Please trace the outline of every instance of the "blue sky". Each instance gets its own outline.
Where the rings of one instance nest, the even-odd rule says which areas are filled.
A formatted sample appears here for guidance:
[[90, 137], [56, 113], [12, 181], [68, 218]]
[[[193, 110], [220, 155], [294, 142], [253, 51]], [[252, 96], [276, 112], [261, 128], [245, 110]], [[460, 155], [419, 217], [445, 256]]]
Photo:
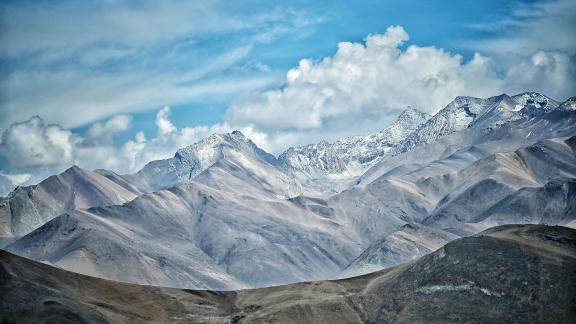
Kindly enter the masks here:
[[[496, 95], [500, 92], [541, 91], [561, 100], [574, 94], [574, 1], [562, 0], [536, 1], [463, 0], [393, 1], [164, 1], [18, 1], [2, 1], [0, 9], [0, 131], [6, 133], [0, 146], [0, 169], [3, 174], [42, 174], [59, 170], [73, 163], [90, 168], [107, 167], [120, 172], [131, 172], [150, 159], [165, 157], [176, 149], [213, 131], [244, 130], [260, 145], [276, 153], [292, 145], [375, 131], [384, 127], [408, 104], [433, 114], [456, 95]], [[376, 37], [372, 49], [353, 49], [360, 60], [339, 48], [339, 43], [363, 44], [369, 35], [381, 35], [402, 58], [393, 62]], [[104, 125], [118, 116], [131, 116], [109, 123], [112, 135], [103, 140], [88, 139], [95, 124]], [[388, 79], [359, 77], [350, 85], [343, 71], [359, 71], [364, 74], [373, 70]], [[378, 94], [367, 91], [364, 98], [338, 93], [344, 84], [351, 89], [378, 89]], [[171, 139], [163, 138], [158, 113], [164, 107], [170, 107], [165, 116], [172, 127], [167, 129]], [[393, 74], [408, 72], [421, 77], [401, 81], [405, 88], [394, 89]], [[18, 128], [38, 135], [24, 144], [15, 140]], [[118, 156], [104, 161], [89, 160], [94, 149]], [[401, 91], [425, 81], [429, 83], [418, 92]], [[293, 84], [286, 78], [291, 68], [301, 76]], [[142, 144], [140, 151], [128, 153], [127, 143]], [[49, 159], [54, 149], [66, 158], [56, 161]], [[41, 123], [22, 125], [35, 115], [41, 118]], [[345, 127], [343, 121], [351, 118], [358, 127]], [[401, 65], [410, 58], [415, 62], [410, 66]], [[378, 69], [370, 69], [369, 64], [380, 64]], [[352, 70], [340, 68], [349, 63]], [[388, 30], [391, 25], [402, 29]]]

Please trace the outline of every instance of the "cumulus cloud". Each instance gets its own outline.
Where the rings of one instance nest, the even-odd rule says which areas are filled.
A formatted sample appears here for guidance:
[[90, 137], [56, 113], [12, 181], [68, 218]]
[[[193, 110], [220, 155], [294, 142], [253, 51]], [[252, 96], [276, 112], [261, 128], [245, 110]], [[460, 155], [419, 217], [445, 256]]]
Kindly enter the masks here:
[[531, 90], [536, 90], [560, 100], [563, 100], [575, 95], [576, 87], [576, 57], [567, 53], [556, 51], [539, 51], [529, 57], [519, 61], [508, 68], [504, 79], [505, 81], [501, 91], [516, 93]]
[[491, 68], [491, 63], [489, 59], [478, 54], [470, 61], [464, 62], [461, 56], [453, 55], [435, 47], [420, 47], [413, 44], [403, 51], [402, 44], [410, 38], [401, 26], [389, 27], [384, 34], [368, 36], [364, 44], [345, 42], [338, 44], [338, 50], [334, 56], [317, 61], [306, 59], [301, 60], [298, 66], [287, 73], [285, 86], [281, 89], [246, 96], [234, 103], [225, 116], [229, 122], [235, 124], [251, 124], [264, 131], [277, 130], [304, 129], [322, 128], [330, 119], [355, 117], [359, 119], [372, 115], [381, 119], [400, 109], [410, 106], [429, 112], [434, 112], [458, 95], [467, 94], [481, 96], [491, 95], [499, 90], [501, 81], [497, 79]]
[[4, 159], [16, 170], [30, 171], [39, 168], [46, 172], [52, 170], [56, 170], [76, 164], [92, 169], [97, 168], [121, 169], [126, 162], [115, 147], [113, 140], [115, 136], [129, 129], [132, 117], [124, 115], [118, 115], [105, 122], [93, 124], [86, 132], [84, 136], [73, 132], [59, 125], [47, 124], [40, 116], [35, 116], [24, 122], [15, 123], [3, 132], [0, 144], [0, 156]]
[[169, 118], [170, 112], [170, 108], [168, 107], [163, 107], [158, 113], [156, 117], [156, 124], [158, 128], [159, 134], [160, 135], [166, 135], [168, 134], [176, 131], [176, 128], [172, 123]]
[[15, 123], [3, 132], [0, 144], [0, 153], [12, 166], [17, 167], [53, 166], [63, 163], [68, 163], [72, 156], [72, 143], [73, 133], [56, 125], [46, 125], [40, 116], [35, 116], [24, 122]]
[[303, 140], [317, 137], [319, 133], [333, 135], [332, 139], [354, 132], [374, 131], [386, 124], [400, 110], [410, 106], [429, 113], [435, 113], [459, 95], [485, 97], [505, 93], [514, 94], [525, 91], [539, 91], [561, 100], [571, 95], [576, 85], [574, 57], [558, 51], [540, 51], [522, 58], [509, 66], [497, 66], [491, 58], [476, 53], [472, 59], [467, 61], [460, 55], [449, 53], [437, 47], [403, 46], [410, 37], [401, 26], [392, 26], [383, 34], [367, 36], [364, 43], [341, 42], [334, 56], [315, 61], [308, 59], [301, 60], [298, 66], [288, 71], [283, 88], [243, 96], [232, 104], [226, 114], [226, 120], [230, 125], [252, 126], [257, 130], [266, 134], [269, 142], [289, 144], [304, 144]]
[[82, 143], [86, 146], [94, 146], [100, 144], [113, 144], [113, 139], [116, 135], [126, 131], [131, 127], [132, 117], [128, 115], [118, 115], [113, 117], [107, 121], [102, 123], [96, 123], [91, 126], [87, 131], [86, 138]]

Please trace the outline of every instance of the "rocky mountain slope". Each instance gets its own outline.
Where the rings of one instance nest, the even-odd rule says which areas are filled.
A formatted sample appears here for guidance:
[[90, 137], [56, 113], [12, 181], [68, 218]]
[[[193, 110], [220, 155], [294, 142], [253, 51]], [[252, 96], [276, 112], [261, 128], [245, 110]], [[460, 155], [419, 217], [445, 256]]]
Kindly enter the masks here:
[[144, 192], [138, 188], [127, 182], [121, 177], [109, 171], [89, 171], [73, 166], [61, 174], [49, 177], [37, 185], [25, 187], [18, 187], [7, 196], [0, 199], [0, 236], [7, 240], [14, 237], [19, 237], [28, 233], [55, 217], [67, 211], [78, 209], [83, 209], [95, 206], [102, 206], [119, 204], [131, 200]]
[[168, 188], [183, 182], [191, 180], [199, 174], [217, 162], [224, 159], [229, 159], [240, 160], [245, 159], [257, 160], [262, 164], [268, 164], [273, 166], [277, 164], [276, 158], [272, 155], [258, 148], [251, 140], [247, 138], [239, 131], [235, 131], [227, 134], [214, 134], [207, 138], [177, 151], [174, 157], [168, 159], [153, 161], [149, 163], [141, 170], [135, 174], [126, 176], [131, 182], [138, 183], [152, 191]]
[[[228, 134], [215, 134], [199, 142], [178, 151], [173, 158], [151, 162], [136, 174], [121, 176], [107, 170], [87, 171], [75, 166], [58, 175], [49, 178], [37, 185], [19, 188], [0, 200], [0, 247], [13, 240], [18, 238], [57, 216], [74, 209], [121, 204], [145, 193], [168, 188], [192, 180], [226, 191], [233, 192], [241, 188], [243, 192], [256, 196], [287, 198], [302, 194], [321, 195], [323, 190], [327, 190], [337, 183], [324, 178], [325, 169], [337, 169], [333, 162], [325, 162], [314, 167], [310, 165], [304, 170], [295, 168], [286, 161], [287, 154], [282, 154], [278, 159], [259, 148], [238, 130]], [[364, 137], [347, 138], [334, 144], [333, 156], [339, 155], [342, 159], [338, 164], [343, 168], [352, 163], [360, 163], [356, 168], [354, 175], [382, 156], [387, 148], [396, 144], [428, 116], [413, 109], [406, 109], [394, 124], [377, 134]], [[338, 177], [345, 180], [352, 176], [348, 175]], [[348, 152], [352, 147], [356, 150], [353, 154]], [[325, 159], [316, 155], [318, 161]], [[338, 172], [344, 172], [342, 168]]]
[[28, 235], [7, 246], [7, 250], [32, 259], [45, 261], [63, 268], [87, 274], [121, 281], [177, 287], [189, 287], [220, 290], [265, 286], [307, 280], [335, 277], [354, 255], [360, 252], [354, 233], [345, 230], [346, 225], [305, 210], [286, 200], [259, 199], [248, 195], [217, 190], [194, 182], [187, 182], [167, 190], [141, 196], [121, 206], [102, 207], [73, 212], [59, 216]]
[[503, 198], [523, 188], [541, 187], [553, 179], [566, 178], [576, 178], [576, 136], [568, 138], [559, 138], [540, 141], [535, 144], [511, 153], [497, 153], [490, 155], [475, 162], [470, 166], [455, 173], [442, 177], [447, 193], [437, 205], [435, 209], [427, 219], [422, 222], [425, 224], [436, 224], [444, 228], [453, 227], [455, 222], [464, 222], [477, 219], [477, 215], [483, 212]]
[[346, 267], [340, 276], [345, 277], [357, 276], [387, 268], [415, 259], [435, 251], [449, 242], [459, 238], [457, 235], [441, 230], [415, 223], [404, 225], [399, 229], [383, 238], [372, 243], [357, 257]]
[[409, 151], [419, 145], [431, 143], [444, 136], [470, 127], [481, 128], [493, 128], [509, 122], [527, 117], [532, 117], [558, 109], [559, 103], [543, 95], [536, 93], [524, 93], [511, 97], [505, 94], [485, 99], [470, 97], [458, 97], [408, 136], [396, 153], [401, 153]]
[[0, 288], [4, 295], [0, 302], [0, 319], [4, 322], [34, 323], [47, 320], [60, 323], [124, 323], [143, 322], [166, 323], [223, 323], [377, 323], [462, 322], [471, 323], [512, 322], [535, 323], [540, 322], [571, 323], [576, 315], [574, 300], [576, 286], [576, 230], [562, 227], [526, 225], [509, 225], [491, 229], [475, 236], [454, 241], [433, 253], [399, 266], [363, 276], [343, 280], [310, 282], [261, 289], [230, 292], [219, 292], [184, 290], [125, 284], [90, 277], [62, 270], [0, 251]]
[[338, 185], [331, 180], [349, 179], [361, 174], [372, 165], [390, 155], [405, 139], [409, 135], [430, 118], [429, 115], [412, 108], [408, 108], [399, 115], [395, 122], [388, 127], [373, 135], [349, 137], [330, 143], [325, 141], [296, 148], [291, 148], [279, 155], [278, 160], [282, 167], [297, 178], [311, 186], [319, 187], [326, 190], [325, 186], [317, 184], [319, 179], [332, 185]]
[[[361, 256], [347, 267], [343, 275], [365, 273], [365, 269], [372, 270], [408, 260], [430, 249], [430, 234], [437, 239], [444, 237], [446, 241], [440, 240], [440, 244], [446, 243], [453, 236], [468, 236], [492, 226], [515, 223], [533, 223], [567, 225], [576, 219], [575, 207], [576, 195], [572, 186], [576, 175], [573, 170], [576, 163], [575, 137], [539, 141], [531, 146], [506, 154], [498, 153], [482, 158], [461, 169], [457, 169], [462, 162], [451, 164], [452, 158], [426, 165], [421, 169], [399, 170], [387, 173], [376, 181], [343, 192], [330, 198], [325, 204], [354, 220], [352, 226], [360, 230], [368, 246]], [[407, 223], [410, 229], [409, 233], [405, 233], [406, 227], [400, 227]]]

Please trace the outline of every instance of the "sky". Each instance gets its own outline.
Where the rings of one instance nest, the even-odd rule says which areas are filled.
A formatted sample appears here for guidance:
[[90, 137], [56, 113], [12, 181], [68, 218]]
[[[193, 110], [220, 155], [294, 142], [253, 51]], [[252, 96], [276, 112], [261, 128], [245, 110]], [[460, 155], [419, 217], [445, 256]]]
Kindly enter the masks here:
[[407, 106], [433, 114], [461, 94], [481, 97], [537, 91], [561, 101], [576, 94], [576, 0], [514, 1], [490, 0], [479, 1], [463, 0], [267, 1], [33, 0], [2, 1], [0, 5], [0, 188], [32, 183], [75, 164], [88, 169], [106, 168], [122, 174], [135, 172], [147, 162], [172, 156], [175, 151], [214, 133], [238, 129], [264, 149], [277, 155], [288, 147], [376, 132], [390, 123]]

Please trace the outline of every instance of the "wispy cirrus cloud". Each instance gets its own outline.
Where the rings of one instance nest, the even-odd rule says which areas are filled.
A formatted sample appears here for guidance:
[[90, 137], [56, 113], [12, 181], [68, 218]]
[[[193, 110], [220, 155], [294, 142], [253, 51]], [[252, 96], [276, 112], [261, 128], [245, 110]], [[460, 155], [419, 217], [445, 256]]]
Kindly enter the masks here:
[[248, 12], [237, 4], [219, 1], [189, 1], [177, 0], [155, 1], [67, 1], [51, 2], [6, 2], [1, 6], [3, 13], [1, 20], [3, 28], [1, 38], [3, 45], [0, 49], [0, 54], [4, 56], [24, 55], [41, 51], [59, 51], [108, 46], [127, 47], [151, 47], [176, 41], [193, 41], [195, 37], [241, 31], [266, 30], [258, 34], [258, 40], [264, 41], [282, 33], [293, 30], [292, 28], [317, 22], [318, 18], [305, 17], [305, 13], [293, 9], [276, 7]]
[[32, 115], [40, 115], [47, 120], [60, 123], [68, 128], [86, 124], [119, 113], [133, 113], [157, 107], [169, 103], [173, 105], [193, 101], [199, 101], [207, 97], [230, 96], [241, 91], [252, 90], [267, 86], [275, 82], [275, 75], [258, 73], [248, 75], [240, 74], [212, 75], [241, 61], [250, 49], [240, 48], [220, 56], [214, 57], [204, 66], [184, 71], [166, 71], [144, 70], [104, 73], [73, 69], [62, 69], [57, 72], [36, 70], [13, 74], [0, 81], [0, 87], [7, 93], [5, 97], [0, 99], [3, 108], [0, 112], [3, 126], [7, 126], [12, 121], [25, 119]]
[[478, 39], [469, 40], [464, 44], [469, 48], [504, 59], [511, 56], [515, 59], [520, 56], [544, 50], [568, 53], [572, 55], [576, 54], [576, 43], [574, 36], [576, 32], [576, 2], [571, 0], [547, 0], [526, 3], [516, 2], [512, 5], [512, 9], [504, 13], [495, 15], [488, 21], [471, 24], [470, 27], [486, 33], [487, 35]]
[[12, 123], [39, 114], [47, 121], [69, 127], [84, 125], [118, 113], [131, 113], [148, 110], [159, 106], [198, 101], [209, 96], [216, 98], [229, 96], [246, 89], [253, 90], [278, 82], [277, 75], [269, 71], [253, 70], [251, 74], [231, 68], [244, 65], [254, 46], [296, 33], [322, 20], [309, 16], [306, 12], [273, 6], [259, 10], [248, 11], [237, 5], [215, 1], [114, 1], [6, 2], [0, 5], [0, 25], [0, 55], [2, 75], [0, 79], [0, 129], [4, 129]]

